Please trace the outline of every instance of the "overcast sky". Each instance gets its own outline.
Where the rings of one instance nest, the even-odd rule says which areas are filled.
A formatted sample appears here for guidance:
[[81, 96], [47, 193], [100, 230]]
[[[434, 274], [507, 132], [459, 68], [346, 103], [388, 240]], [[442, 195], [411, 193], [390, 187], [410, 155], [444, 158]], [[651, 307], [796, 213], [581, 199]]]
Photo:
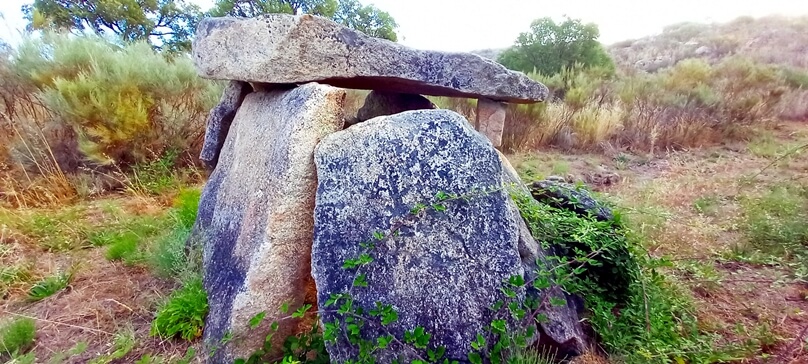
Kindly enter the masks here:
[[[609, 44], [622, 40], [636, 38], [659, 33], [664, 26], [685, 21], [700, 22], [724, 22], [745, 15], [758, 17], [773, 14], [795, 16], [808, 15], [808, 0], [667, 0], [663, 1], [641, 0], [400, 0], [364, 0], [363, 3], [372, 3], [391, 14], [400, 25], [400, 43], [417, 48], [453, 51], [467, 51], [486, 48], [503, 48], [511, 45], [519, 33], [527, 30], [531, 21], [537, 18], [548, 16], [559, 19], [564, 15], [599, 24], [602, 43]], [[5, 15], [5, 23], [0, 29], [0, 37], [14, 44], [19, 37], [17, 32], [24, 26], [20, 6], [33, 0], [0, 0], [0, 11]], [[192, 0], [207, 9], [214, 0]]]

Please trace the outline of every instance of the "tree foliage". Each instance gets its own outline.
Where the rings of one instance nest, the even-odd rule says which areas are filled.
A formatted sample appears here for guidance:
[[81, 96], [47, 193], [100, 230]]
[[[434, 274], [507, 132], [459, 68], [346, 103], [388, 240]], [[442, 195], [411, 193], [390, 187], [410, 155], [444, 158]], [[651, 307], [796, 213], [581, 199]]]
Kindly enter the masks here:
[[143, 40], [148, 41], [156, 48], [178, 51], [190, 49], [190, 38], [201, 15], [200, 7], [182, 0], [34, 0], [33, 4], [24, 5], [22, 9], [31, 29], [53, 29], [83, 32], [88, 30], [100, 34], [110, 33], [116, 35], [126, 42], [131, 42]]
[[512, 69], [528, 72], [534, 71], [547, 75], [553, 75], [566, 70], [572, 70], [577, 63], [586, 68], [595, 67], [606, 67], [610, 69], [614, 68], [613, 62], [598, 41], [599, 33], [597, 25], [591, 23], [585, 24], [579, 20], [567, 18], [562, 22], [558, 24], [550, 18], [546, 17], [532, 22], [530, 31], [521, 33], [513, 46], [500, 55], [499, 62]]
[[363, 5], [357, 0], [217, 0], [209, 11], [204, 12], [196, 5], [183, 0], [35, 0], [32, 4], [23, 5], [22, 10], [29, 23], [28, 29], [66, 30], [76, 32], [90, 31], [100, 34], [114, 34], [124, 42], [149, 41], [154, 48], [172, 51], [188, 51], [198, 20], [205, 16], [224, 16], [253, 17], [269, 13], [310, 14], [326, 17], [372, 36], [397, 41], [396, 29], [398, 25], [390, 14], [370, 5]]
[[396, 41], [397, 37], [396, 31], [398, 25], [390, 14], [371, 5], [363, 5], [357, 0], [217, 0], [213, 8], [209, 12], [209, 16], [224, 16], [253, 17], [270, 13], [305, 14], [311, 14], [326, 17], [350, 28], [358, 30], [371, 36]]

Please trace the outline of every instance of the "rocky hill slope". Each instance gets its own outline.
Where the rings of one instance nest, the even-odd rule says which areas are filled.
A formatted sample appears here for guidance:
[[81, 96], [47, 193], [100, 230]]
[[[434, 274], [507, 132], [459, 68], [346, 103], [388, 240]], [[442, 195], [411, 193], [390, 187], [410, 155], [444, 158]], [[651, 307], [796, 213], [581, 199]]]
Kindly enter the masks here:
[[763, 63], [783, 65], [808, 69], [808, 16], [794, 17], [771, 16], [762, 18], [742, 17], [727, 23], [718, 24], [681, 23], [666, 27], [661, 34], [638, 39], [619, 42], [607, 48], [618, 66], [625, 69], [636, 68], [648, 71], [654, 71], [671, 66], [684, 59], [693, 58], [700, 58], [715, 62], [732, 55], [740, 55]]

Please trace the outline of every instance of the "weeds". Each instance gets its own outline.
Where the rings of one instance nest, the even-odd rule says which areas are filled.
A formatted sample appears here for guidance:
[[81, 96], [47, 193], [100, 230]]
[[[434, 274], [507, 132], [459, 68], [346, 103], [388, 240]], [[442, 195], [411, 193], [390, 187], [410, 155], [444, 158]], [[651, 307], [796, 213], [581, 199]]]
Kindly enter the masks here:
[[29, 290], [28, 295], [28, 299], [31, 301], [38, 301], [44, 299], [53, 295], [66, 288], [72, 279], [72, 273], [62, 272], [57, 274], [49, 276], [33, 285]]
[[111, 351], [110, 353], [102, 355], [90, 361], [89, 364], [107, 364], [123, 358], [135, 347], [137, 340], [134, 330], [131, 326], [127, 326], [116, 333], [113, 340]]
[[88, 346], [87, 342], [82, 341], [77, 343], [72, 347], [66, 351], [54, 354], [49, 361], [50, 364], [62, 364], [66, 360], [73, 357], [83, 354], [87, 350]]
[[128, 264], [134, 264], [138, 259], [138, 245], [140, 237], [132, 232], [128, 232], [118, 236], [118, 240], [112, 243], [108, 248], [106, 254], [106, 258], [112, 261], [123, 260]]
[[751, 247], [773, 254], [787, 256], [798, 250], [805, 249], [808, 244], [808, 219], [807, 206], [808, 208], [808, 192], [801, 187], [785, 186], [777, 186], [762, 196], [749, 198], [742, 201], [744, 212], [742, 226]]
[[34, 320], [29, 318], [16, 318], [4, 323], [0, 327], [0, 358], [7, 355], [12, 357], [23, 353], [33, 345], [36, 329]]
[[16, 263], [16, 264], [0, 267], [0, 298], [5, 297], [13, 287], [23, 284], [31, 280], [33, 276], [32, 271], [33, 266], [29, 263]]
[[201, 336], [205, 317], [208, 311], [207, 295], [203, 287], [201, 277], [197, 277], [187, 281], [180, 289], [172, 293], [169, 298], [158, 310], [150, 331], [151, 335], [166, 338], [177, 336], [190, 341]]

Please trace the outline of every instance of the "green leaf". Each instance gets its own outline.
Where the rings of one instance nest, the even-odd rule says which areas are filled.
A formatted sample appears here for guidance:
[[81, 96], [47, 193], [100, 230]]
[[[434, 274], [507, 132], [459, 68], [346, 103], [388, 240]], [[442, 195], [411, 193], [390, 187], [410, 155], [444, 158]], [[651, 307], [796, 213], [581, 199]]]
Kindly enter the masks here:
[[386, 349], [393, 340], [393, 337], [390, 335], [386, 335], [388, 336], [381, 336], [377, 338], [377, 346], [382, 349]]
[[280, 311], [284, 314], [288, 313], [289, 309], [289, 304], [288, 302], [284, 302], [281, 306]]
[[437, 203], [432, 205], [433, 210], [437, 212], [443, 212], [447, 209], [445, 205], [440, 203]]
[[567, 303], [566, 299], [558, 297], [550, 297], [549, 301], [552, 306], [554, 306], [558, 307], [566, 305]]
[[264, 319], [266, 315], [266, 311], [262, 311], [254, 316], [249, 320], [249, 323], [250, 329], [254, 329], [259, 326]]
[[497, 333], [502, 334], [506, 333], [506, 324], [505, 320], [500, 319], [498, 320], [493, 320], [490, 325], [493, 331]]
[[480, 354], [476, 352], [472, 352], [468, 354], [468, 357], [469, 361], [473, 364], [481, 364], [483, 363], [482, 358]]
[[381, 240], [384, 239], [385, 235], [385, 233], [380, 231], [376, 231], [373, 233], [373, 237], [377, 240]]
[[354, 280], [353, 285], [355, 287], [368, 287], [368, 284], [366, 280], [366, 275], [364, 274], [358, 274]]
[[386, 326], [397, 321], [398, 319], [398, 315], [396, 311], [390, 306], [388, 310], [383, 311], [382, 322], [381, 322], [383, 326]]
[[478, 351], [483, 349], [486, 345], [486, 341], [484, 337], [479, 333], [478, 332], [476, 339], [476, 340], [471, 343], [472, 348]]
[[313, 307], [312, 304], [306, 304], [301, 307], [294, 313], [292, 315], [293, 318], [303, 318], [308, 311]]
[[520, 287], [524, 286], [525, 282], [524, 277], [521, 275], [514, 275], [509, 278], [509, 283], [514, 286], [519, 287]]

